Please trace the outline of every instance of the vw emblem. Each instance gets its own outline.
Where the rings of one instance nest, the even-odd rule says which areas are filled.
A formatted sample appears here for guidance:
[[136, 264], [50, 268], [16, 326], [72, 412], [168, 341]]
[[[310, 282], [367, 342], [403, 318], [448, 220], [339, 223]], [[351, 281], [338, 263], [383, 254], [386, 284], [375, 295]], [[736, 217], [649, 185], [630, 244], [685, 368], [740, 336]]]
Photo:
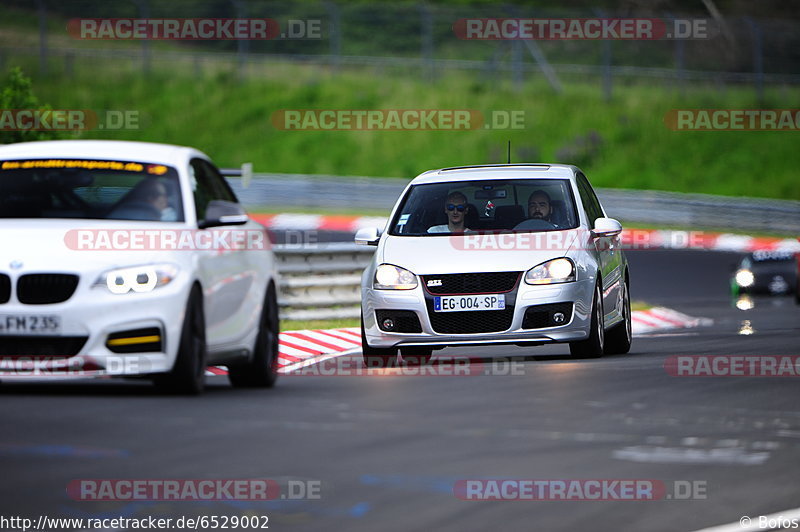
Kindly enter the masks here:
[[24, 264], [20, 261], [15, 260], [10, 263], [9, 266], [12, 269], [16, 269], [14, 270], [21, 268], [23, 265]]

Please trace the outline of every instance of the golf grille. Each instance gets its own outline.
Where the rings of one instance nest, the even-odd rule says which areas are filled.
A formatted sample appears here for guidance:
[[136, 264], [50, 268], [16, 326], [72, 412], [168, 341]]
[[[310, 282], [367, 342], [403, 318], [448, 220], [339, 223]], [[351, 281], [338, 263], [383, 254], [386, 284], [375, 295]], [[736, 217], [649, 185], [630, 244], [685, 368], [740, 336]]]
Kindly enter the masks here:
[[[476, 294], [489, 293], [505, 293], [514, 289], [520, 276], [521, 272], [492, 272], [490, 273], [475, 273], [432, 275], [422, 276], [423, 284], [429, 293], [437, 295]], [[431, 286], [432, 281], [437, 283]]]

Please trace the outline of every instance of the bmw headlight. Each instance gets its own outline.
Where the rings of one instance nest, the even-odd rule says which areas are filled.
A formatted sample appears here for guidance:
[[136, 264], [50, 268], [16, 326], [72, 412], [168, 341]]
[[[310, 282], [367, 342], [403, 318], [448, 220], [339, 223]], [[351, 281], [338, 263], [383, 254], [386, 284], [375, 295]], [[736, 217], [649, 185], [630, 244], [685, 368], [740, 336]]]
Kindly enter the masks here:
[[95, 283], [95, 286], [104, 286], [111, 292], [115, 294], [125, 294], [131, 291], [139, 293], [149, 292], [160, 286], [168, 284], [174, 280], [178, 273], [178, 268], [170, 264], [154, 264], [114, 269], [103, 273]]
[[377, 289], [394, 290], [408, 290], [416, 288], [418, 283], [416, 275], [409, 271], [403, 268], [389, 264], [381, 264], [376, 270], [373, 288]]
[[753, 273], [749, 270], [745, 269], [741, 269], [736, 272], [735, 277], [737, 284], [741, 287], [747, 287], [751, 286], [754, 282], [754, 277]]
[[525, 275], [525, 283], [535, 285], [562, 283], [575, 281], [575, 268], [572, 260], [565, 258], [557, 258], [541, 264], [527, 271]]

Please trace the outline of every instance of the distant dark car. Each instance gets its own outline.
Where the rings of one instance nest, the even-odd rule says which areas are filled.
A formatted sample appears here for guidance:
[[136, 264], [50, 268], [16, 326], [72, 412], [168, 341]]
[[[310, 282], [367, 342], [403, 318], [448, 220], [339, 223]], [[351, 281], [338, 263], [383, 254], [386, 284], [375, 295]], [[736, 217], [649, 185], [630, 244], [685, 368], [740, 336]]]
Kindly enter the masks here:
[[741, 260], [731, 280], [733, 294], [784, 295], [795, 294], [798, 299], [798, 268], [796, 254], [788, 251], [768, 251], [764, 250], [750, 253]]
[[797, 304], [800, 305], [800, 253], [795, 254], [796, 269], [795, 274], [796, 278], [795, 289], [795, 299]]

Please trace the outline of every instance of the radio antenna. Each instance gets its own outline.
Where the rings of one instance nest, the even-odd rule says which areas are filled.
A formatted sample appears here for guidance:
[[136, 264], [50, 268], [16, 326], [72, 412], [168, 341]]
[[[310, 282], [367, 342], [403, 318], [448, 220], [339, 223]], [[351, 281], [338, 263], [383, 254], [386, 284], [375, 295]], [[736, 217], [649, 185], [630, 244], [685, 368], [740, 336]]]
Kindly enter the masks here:
[[510, 164], [511, 162], [511, 142], [512, 141], [508, 140], [507, 157], [507, 163]]

